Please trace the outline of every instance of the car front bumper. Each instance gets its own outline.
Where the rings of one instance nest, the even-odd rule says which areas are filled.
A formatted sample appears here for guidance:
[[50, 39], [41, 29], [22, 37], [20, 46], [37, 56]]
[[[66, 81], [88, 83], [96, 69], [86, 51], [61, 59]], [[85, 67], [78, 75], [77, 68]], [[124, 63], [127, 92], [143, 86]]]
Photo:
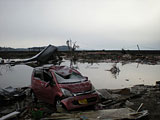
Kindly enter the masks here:
[[88, 94], [79, 96], [75, 96], [66, 98], [61, 100], [61, 101], [67, 109], [68, 110], [76, 109], [77, 108], [86, 107], [87, 106], [96, 104], [99, 100], [99, 97], [97, 93], [96, 92], [94, 93]]

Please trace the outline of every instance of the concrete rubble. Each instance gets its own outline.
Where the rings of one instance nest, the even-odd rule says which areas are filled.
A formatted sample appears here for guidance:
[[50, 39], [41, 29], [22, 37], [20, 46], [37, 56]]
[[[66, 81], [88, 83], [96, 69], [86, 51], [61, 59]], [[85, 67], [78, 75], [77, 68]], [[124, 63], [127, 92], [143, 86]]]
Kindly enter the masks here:
[[102, 120], [111, 119], [109, 120], [131, 119], [135, 119], [144, 118], [145, 116], [145, 120], [150, 118], [151, 119], [156, 120], [155, 115], [160, 117], [159, 113], [160, 105], [160, 87], [159, 80], [155, 86], [137, 85], [130, 88], [119, 89], [113, 90], [105, 89], [101, 89], [97, 90], [100, 96], [101, 100], [94, 108], [90, 107], [73, 111], [67, 111], [63, 109], [59, 109], [56, 113], [54, 110], [52, 105], [47, 104], [40, 101], [38, 103], [34, 103], [31, 98], [30, 92], [30, 88], [29, 87], [19, 88], [15, 88], [9, 87], [5, 89], [1, 89], [0, 92], [1, 100], [0, 98], [1, 103], [5, 103], [0, 105], [0, 120], [6, 120], [13, 117], [17, 119], [34, 119], [51, 120], [55, 119], [86, 120], [93, 120], [93, 119], [97, 120], [101, 119]]

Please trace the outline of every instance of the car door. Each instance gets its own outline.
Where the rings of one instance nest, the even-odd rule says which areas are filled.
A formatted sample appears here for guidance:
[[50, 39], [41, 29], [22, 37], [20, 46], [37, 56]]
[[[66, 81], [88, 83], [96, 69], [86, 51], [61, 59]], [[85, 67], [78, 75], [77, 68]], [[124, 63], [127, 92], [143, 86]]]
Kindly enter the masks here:
[[34, 84], [34, 91], [37, 97], [48, 103], [52, 103], [51, 104], [53, 103], [58, 90], [58, 86], [57, 88], [55, 81], [54, 82], [53, 77], [50, 71], [46, 70], [37, 70], [36, 72], [35, 70], [34, 81], [35, 81]]
[[43, 87], [41, 87], [45, 84], [43, 80], [43, 71], [41, 70], [35, 70], [34, 72], [34, 76], [32, 82], [33, 90], [37, 98], [42, 99], [44, 98], [44, 96], [42, 92]]
[[41, 90], [42, 88], [41, 94], [42, 92], [45, 101], [49, 103], [53, 103], [54, 101], [53, 100], [56, 93], [55, 88], [57, 87], [54, 81], [53, 82], [53, 77], [50, 71], [46, 70], [44, 70], [43, 73], [43, 84], [41, 84]]

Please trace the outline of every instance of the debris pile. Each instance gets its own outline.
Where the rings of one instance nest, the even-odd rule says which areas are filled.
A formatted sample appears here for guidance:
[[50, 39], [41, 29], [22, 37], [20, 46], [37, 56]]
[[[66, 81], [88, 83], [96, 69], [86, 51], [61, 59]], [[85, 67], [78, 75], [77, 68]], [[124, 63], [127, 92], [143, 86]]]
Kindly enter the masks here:
[[3, 104], [8, 104], [10, 102], [16, 100], [14, 101], [18, 101], [20, 99], [24, 99], [26, 97], [25, 90], [29, 87], [19, 88], [14, 88], [10, 86], [4, 89], [0, 89], [0, 105]]
[[57, 120], [65, 119], [72, 120], [93, 120], [91, 119], [99, 120], [99, 119], [103, 120], [108, 119], [115, 120], [120, 119], [118, 120], [125, 119], [137, 119], [142, 118], [154, 120], [158, 120], [160, 116], [159, 112], [160, 108], [160, 82], [158, 81], [157, 81], [155, 86], [137, 85], [130, 88], [118, 89], [111, 90], [109, 89], [98, 89], [97, 91], [100, 96], [100, 100], [102, 100], [93, 108], [94, 107], [90, 107], [83, 109], [79, 109], [75, 111], [67, 111], [63, 109], [59, 109], [58, 112], [55, 111], [53, 106], [49, 104], [39, 101], [37, 103], [33, 102], [30, 92], [30, 88], [29, 87], [17, 88], [8, 87], [4, 89], [0, 89], [0, 120], [6, 120], [11, 118], [24, 119], [31, 119], [52, 120], [56, 119]]
[[94, 108], [92, 107], [85, 110], [80, 109], [76, 111], [66, 111], [62, 110], [58, 111], [58, 113], [54, 111], [54, 107], [41, 101], [38, 101], [38, 103], [34, 103], [30, 94], [30, 89], [29, 87], [21, 88], [15, 88], [9, 87], [1, 90], [0, 94], [1, 98], [1, 103], [5, 103], [6, 104], [1, 104], [0, 113], [0, 118], [1, 120], [5, 120], [9, 118], [16, 117], [19, 119], [40, 119], [44, 120], [51, 119], [49, 120], [56, 119], [75, 119], [79, 120], [79, 119], [83, 120], [88, 119], [88, 120], [95, 119], [109, 119], [113, 120], [118, 119], [138, 119], [142, 117], [146, 117], [153, 118], [152, 120], [157, 120], [153, 117], [156, 116], [160, 116], [159, 112], [160, 106], [160, 88], [159, 83], [158, 81], [156, 86], [137, 85], [130, 88], [119, 89], [113, 90], [105, 89], [101, 89], [97, 90], [100, 96], [101, 100]]
[[140, 85], [136, 85], [130, 88], [119, 89], [115, 90], [109, 90], [105, 89], [97, 90], [102, 94], [101, 96], [103, 97], [102, 101], [98, 104], [100, 105], [102, 109], [111, 109], [124, 108], [128, 107], [133, 109], [137, 111], [141, 111], [148, 110], [149, 115], [148, 118], [152, 120], [159, 120], [160, 114], [159, 115], [160, 105], [160, 84], [159, 84], [160, 82], [158, 81], [155, 86]]

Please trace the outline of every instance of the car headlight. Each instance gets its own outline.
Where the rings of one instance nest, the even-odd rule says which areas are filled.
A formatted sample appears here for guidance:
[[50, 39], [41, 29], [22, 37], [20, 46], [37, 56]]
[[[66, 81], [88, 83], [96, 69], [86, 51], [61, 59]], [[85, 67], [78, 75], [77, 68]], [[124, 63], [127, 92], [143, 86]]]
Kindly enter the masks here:
[[72, 97], [73, 96], [71, 92], [69, 90], [62, 88], [61, 89], [61, 90], [64, 96], [67, 97]]

